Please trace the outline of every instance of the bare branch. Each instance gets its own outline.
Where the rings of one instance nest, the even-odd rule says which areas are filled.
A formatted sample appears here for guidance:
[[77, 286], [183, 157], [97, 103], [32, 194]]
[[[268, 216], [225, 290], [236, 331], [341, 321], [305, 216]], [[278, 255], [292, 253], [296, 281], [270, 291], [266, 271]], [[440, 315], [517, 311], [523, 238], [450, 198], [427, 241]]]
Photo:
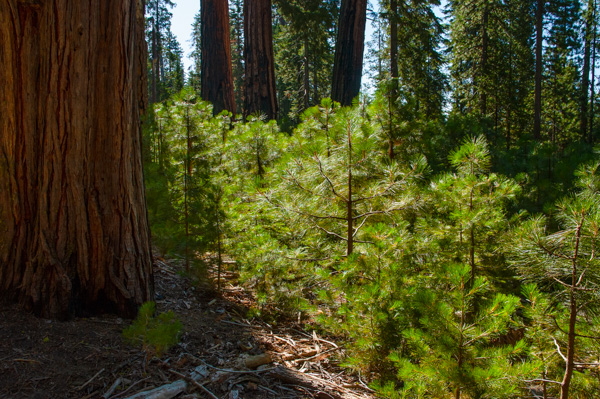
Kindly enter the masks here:
[[554, 337], [552, 338], [557, 349], [558, 353], [565, 362], [567, 362], [567, 360], [566, 356], [562, 353], [559, 345], [556, 339]]
[[342, 240], [347, 241], [348, 241], [348, 239], [334, 232], [329, 231], [322, 227], [317, 224], [314, 224], [315, 227], [321, 230], [327, 234], [334, 236]]
[[314, 262], [324, 261], [328, 260], [332, 260], [331, 259], [330, 257], [324, 258], [297, 258], [285, 256], [281, 255], [282, 258], [295, 261]]
[[321, 159], [317, 156], [313, 157], [317, 160], [319, 166], [319, 170], [320, 174], [324, 177], [329, 184], [333, 193], [339, 198], [343, 200], [344, 202], [348, 202], [348, 200], [337, 192], [333, 183], [329, 178], [324, 172], [322, 166]]
[[588, 288], [587, 288], [570, 285], [564, 282], [553, 276], [551, 278], [555, 281], [567, 288], [572, 289], [579, 291], [591, 292], [596, 290]]
[[366, 222], [368, 219], [368, 217], [365, 217], [359, 226], [356, 227], [354, 233], [353, 232], [353, 237], [355, 237], [358, 232]]
[[561, 382], [552, 380], [544, 379], [533, 379], [531, 380], [524, 380], [522, 381], [530, 383], [537, 382], [544, 382], [556, 384], [562, 384]]

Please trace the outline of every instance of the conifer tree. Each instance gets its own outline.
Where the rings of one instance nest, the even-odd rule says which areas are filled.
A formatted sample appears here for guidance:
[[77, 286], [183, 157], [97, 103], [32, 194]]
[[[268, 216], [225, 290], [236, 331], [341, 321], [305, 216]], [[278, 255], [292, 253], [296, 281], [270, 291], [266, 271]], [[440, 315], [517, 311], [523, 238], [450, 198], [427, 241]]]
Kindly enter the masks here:
[[223, 118], [212, 118], [212, 108], [208, 103], [200, 101], [189, 87], [163, 103], [155, 105], [154, 125], [147, 127], [146, 142], [158, 141], [151, 152], [157, 153], [145, 164], [147, 188], [151, 200], [149, 204], [149, 217], [152, 228], [154, 242], [163, 252], [183, 257], [187, 272], [196, 262], [195, 252], [210, 247], [217, 237], [214, 226], [217, 215], [215, 210], [216, 204], [215, 161], [211, 151], [219, 147], [214, 143], [222, 137], [221, 125], [212, 119], [219, 121]]
[[176, 5], [170, 0], [148, 0], [146, 7], [146, 40], [149, 45], [149, 64], [148, 68], [149, 100], [151, 104], [164, 100], [170, 95], [179, 92], [183, 86], [184, 76], [183, 65], [181, 60], [182, 56], [182, 51], [171, 30], [171, 19], [172, 15], [169, 9]]
[[189, 68], [187, 84], [192, 87], [195, 91], [199, 93], [201, 89], [200, 87], [201, 83], [201, 47], [201, 13], [199, 12], [195, 15], [192, 27], [192, 31], [190, 39], [192, 43], [192, 51], [190, 55], [193, 61], [193, 65]]
[[[395, 215], [414, 206], [418, 199], [412, 190], [426, 167], [424, 158], [418, 157], [411, 166], [404, 168], [393, 162], [381, 168], [379, 161], [386, 156], [377, 154], [378, 138], [359, 108], [345, 109], [325, 98], [321, 104], [306, 111], [303, 123], [298, 126], [288, 146], [288, 156], [272, 177], [272, 183], [257, 191], [263, 200], [262, 212], [272, 214], [269, 243], [271, 255], [268, 286], [264, 287], [273, 297], [315, 299], [299, 282], [320, 287], [331, 295], [338, 291], [318, 269], [327, 274], [331, 269], [322, 270], [320, 264], [338, 269], [337, 259], [358, 256], [375, 243], [368, 240], [366, 230], [368, 226], [382, 220], [395, 221]], [[274, 279], [279, 273], [296, 275], [294, 288], [290, 288], [288, 278]], [[266, 272], [254, 269], [257, 277]], [[255, 265], [262, 268], [267, 265]]]
[[278, 21], [275, 30], [275, 40], [277, 44], [275, 53], [278, 94], [281, 112], [280, 117], [284, 122], [288, 122], [289, 114], [292, 113], [291, 123], [297, 123], [302, 112], [311, 106], [318, 105], [323, 98], [329, 95], [331, 88], [331, 70], [333, 63], [333, 52], [332, 45], [334, 38], [337, 13], [337, 4], [333, 1], [312, 0], [308, 1], [276, 1]]
[[[385, 17], [389, 34], [390, 74], [392, 78], [396, 75], [399, 83], [410, 98], [414, 98], [416, 111], [421, 112], [427, 119], [440, 118], [447, 84], [445, 75], [442, 70], [444, 63], [444, 58], [441, 52], [441, 47], [443, 43], [443, 27], [441, 19], [434, 12], [433, 8], [440, 5], [437, 0], [423, 1], [404, 1], [397, 3], [391, 0], [382, 2], [384, 13], [380, 18]], [[395, 54], [396, 59], [397, 73], [394, 69], [393, 60]], [[392, 99], [397, 100], [396, 96], [391, 92]]]
[[411, 286], [396, 303], [398, 324], [405, 326], [402, 332], [406, 342], [392, 357], [397, 366], [399, 377], [404, 381], [406, 397], [442, 397], [450, 390], [455, 398], [488, 395], [482, 397], [517, 397], [521, 393], [515, 385], [517, 376], [530, 371], [528, 367], [513, 367], [510, 362], [526, 352], [523, 341], [510, 345], [492, 345], [493, 341], [515, 327], [512, 320], [518, 303], [518, 297], [496, 292], [491, 275], [497, 280], [501, 275], [489, 272], [490, 260], [497, 255], [497, 243], [507, 225], [505, 206], [517, 192], [516, 184], [507, 179], [489, 173], [490, 157], [485, 141], [480, 137], [466, 142], [449, 156], [457, 172], [441, 176], [432, 182], [430, 192], [430, 205], [436, 210], [424, 208], [418, 216], [411, 251], [403, 260], [412, 264], [413, 276], [400, 279], [401, 286]]
[[560, 399], [569, 399], [573, 380], [588, 378], [582, 373], [576, 373], [576, 369], [585, 369], [589, 367], [597, 367], [597, 356], [591, 356], [582, 349], [586, 340], [593, 338], [597, 331], [595, 324], [599, 304], [598, 297], [600, 278], [600, 272], [596, 251], [600, 238], [600, 179], [599, 175], [600, 164], [596, 163], [583, 166], [577, 171], [579, 192], [567, 197], [557, 203], [555, 218], [561, 229], [553, 233], [548, 231], [548, 223], [543, 217], [535, 217], [518, 229], [515, 240], [516, 246], [512, 261], [519, 272], [525, 279], [538, 283], [548, 290], [557, 306], [554, 314], [551, 339], [555, 346], [556, 352], [564, 362], [562, 381], [557, 383], [560, 387]]
[[465, 114], [471, 113], [479, 116], [481, 122], [494, 133], [497, 143], [504, 142], [506, 150], [510, 150], [512, 144], [530, 133], [529, 120], [532, 119], [529, 101], [535, 74], [534, 63], [531, 52], [535, 10], [530, 2], [517, 0], [507, 2], [483, 0], [473, 2], [450, 2], [451, 27], [450, 42], [451, 71], [455, 111]]
[[543, 119], [548, 121], [547, 127], [542, 133], [547, 142], [563, 146], [573, 141], [580, 136], [579, 124], [580, 96], [576, 89], [580, 75], [574, 57], [579, 50], [578, 23], [580, 16], [580, 3], [576, 1], [558, 0], [548, 4], [549, 21], [552, 25], [548, 41], [548, 46], [546, 53], [544, 89], [545, 97], [543, 112]]

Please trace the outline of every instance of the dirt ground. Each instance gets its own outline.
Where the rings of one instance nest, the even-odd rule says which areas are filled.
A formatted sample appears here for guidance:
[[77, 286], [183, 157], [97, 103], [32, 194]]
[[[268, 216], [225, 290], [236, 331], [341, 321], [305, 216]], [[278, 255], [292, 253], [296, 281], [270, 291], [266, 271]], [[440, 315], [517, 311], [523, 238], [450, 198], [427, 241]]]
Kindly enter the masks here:
[[[155, 259], [155, 280], [158, 312], [173, 310], [184, 326], [180, 342], [159, 359], [147, 359], [143, 351], [126, 343], [121, 333], [131, 322], [112, 316], [81, 318], [66, 322], [39, 319], [12, 306], [0, 306], [0, 398], [113, 398], [127, 398], [180, 380], [178, 398], [222, 398], [226, 399], [257, 398], [372, 398], [370, 391], [359, 377], [350, 375], [338, 366], [337, 362], [343, 354], [343, 348], [333, 341], [305, 331], [303, 326], [291, 321], [279, 322], [276, 327], [258, 319], [245, 317], [253, 303], [253, 296], [235, 283], [235, 274], [226, 272], [222, 294], [206, 294], [207, 290], [194, 288], [188, 279], [182, 276], [177, 267], [160, 259]], [[136, 399], [153, 396], [135, 396]]]

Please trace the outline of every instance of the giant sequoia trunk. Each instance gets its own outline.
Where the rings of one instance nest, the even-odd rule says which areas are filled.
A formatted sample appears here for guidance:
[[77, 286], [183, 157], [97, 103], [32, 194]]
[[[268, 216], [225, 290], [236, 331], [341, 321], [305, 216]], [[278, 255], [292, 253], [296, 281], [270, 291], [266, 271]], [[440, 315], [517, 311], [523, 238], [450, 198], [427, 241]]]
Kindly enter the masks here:
[[65, 318], [73, 314], [104, 312], [115, 312], [124, 316], [135, 316], [138, 305], [153, 298], [152, 267], [142, 174], [139, 114], [144, 104], [143, 96], [146, 56], [143, 33], [144, 15], [144, 0], [51, 0], [41, 1], [1, 0], [0, 5], [0, 161], [0, 299], [17, 301], [40, 316]]
[[332, 99], [344, 105], [351, 105], [354, 98], [359, 95], [361, 82], [363, 59], [367, 0], [342, 0], [339, 21], [338, 35], [336, 42], [332, 87]]
[[202, 0], [201, 9], [201, 93], [203, 99], [212, 103], [214, 114], [219, 114], [223, 109], [235, 114], [236, 110], [232, 72], [228, 0]]
[[244, 0], [244, 30], [245, 44], [244, 48], [245, 62], [245, 98], [244, 115], [247, 116], [256, 113], [265, 114], [268, 119], [276, 119], [278, 110], [275, 81], [274, 56], [272, 40], [271, 0]]

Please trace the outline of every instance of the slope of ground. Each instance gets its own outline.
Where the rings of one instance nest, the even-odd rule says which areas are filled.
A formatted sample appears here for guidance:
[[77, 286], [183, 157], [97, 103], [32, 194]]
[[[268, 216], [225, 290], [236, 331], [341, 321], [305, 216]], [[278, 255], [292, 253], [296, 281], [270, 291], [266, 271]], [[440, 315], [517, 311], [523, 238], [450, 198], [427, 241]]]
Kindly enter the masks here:
[[184, 326], [180, 342], [160, 359], [146, 359], [144, 352], [125, 343], [121, 332], [131, 322], [112, 316], [81, 318], [66, 322], [53, 321], [36, 318], [12, 306], [0, 306], [0, 398], [113, 398], [130, 398], [139, 393], [162, 387], [163, 398], [168, 398], [167, 387], [178, 393], [176, 398], [350, 398], [372, 398], [367, 387], [358, 377], [347, 375], [335, 362], [343, 353], [343, 349], [334, 342], [306, 332], [297, 323], [285, 322], [274, 326], [260, 320], [247, 318], [248, 308], [253, 305], [252, 296], [236, 285], [230, 273], [221, 295], [208, 295], [205, 290], [196, 289], [179, 273], [177, 267], [156, 258], [155, 267], [158, 312], [173, 310]]

